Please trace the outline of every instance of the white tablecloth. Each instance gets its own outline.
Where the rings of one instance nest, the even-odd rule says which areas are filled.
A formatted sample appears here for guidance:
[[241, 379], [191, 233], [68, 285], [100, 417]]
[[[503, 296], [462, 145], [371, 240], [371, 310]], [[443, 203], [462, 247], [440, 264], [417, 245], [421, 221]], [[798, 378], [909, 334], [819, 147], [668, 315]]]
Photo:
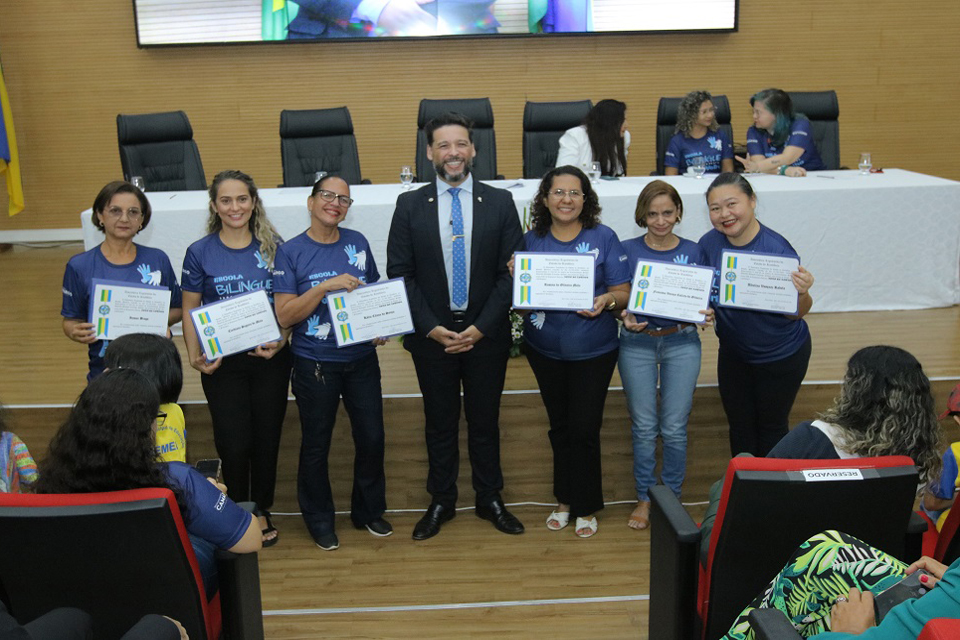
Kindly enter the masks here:
[[[758, 195], [757, 218], [789, 240], [817, 280], [811, 292], [815, 300], [813, 311], [845, 311], [930, 308], [958, 304], [960, 295], [960, 183], [901, 170], [885, 169], [883, 174], [860, 175], [855, 171], [824, 171], [802, 178], [761, 175], [748, 176]], [[153, 211], [151, 222], [136, 238], [136, 242], [165, 250], [178, 274], [188, 245], [203, 235], [208, 209], [207, 192], [148, 192]], [[399, 185], [369, 185], [352, 187], [353, 206], [343, 224], [366, 235], [381, 273], [385, 278], [386, 243]], [[655, 178], [642, 177], [600, 182], [597, 187], [603, 209], [602, 221], [624, 239], [641, 234], [634, 221], [636, 198], [643, 186]], [[283, 237], [290, 239], [305, 230], [310, 222], [306, 206], [309, 188], [260, 189], [269, 216]], [[711, 179], [681, 176], [664, 178], [678, 189], [686, 207], [683, 222], [675, 228], [679, 235], [696, 241], [710, 226], [703, 194]], [[511, 190], [521, 215], [535, 192], [538, 180], [492, 181], [488, 184]], [[102, 241], [103, 235], [92, 225], [89, 209], [81, 215], [85, 248], [89, 249]]]

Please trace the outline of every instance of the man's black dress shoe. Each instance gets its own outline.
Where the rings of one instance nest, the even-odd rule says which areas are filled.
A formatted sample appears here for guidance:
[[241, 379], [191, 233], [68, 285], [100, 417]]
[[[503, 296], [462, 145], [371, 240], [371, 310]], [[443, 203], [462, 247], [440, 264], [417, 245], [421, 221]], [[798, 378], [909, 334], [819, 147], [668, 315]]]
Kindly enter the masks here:
[[445, 507], [438, 503], [432, 503], [428, 508], [425, 514], [418, 522], [415, 526], [412, 537], [415, 540], [426, 540], [438, 534], [442, 524], [451, 520], [456, 514], [455, 508]]
[[476, 515], [480, 518], [487, 520], [493, 523], [496, 529], [504, 533], [516, 535], [524, 533], [524, 526], [515, 516], [508, 511], [502, 501], [498, 499], [486, 505], [477, 505], [475, 511]]

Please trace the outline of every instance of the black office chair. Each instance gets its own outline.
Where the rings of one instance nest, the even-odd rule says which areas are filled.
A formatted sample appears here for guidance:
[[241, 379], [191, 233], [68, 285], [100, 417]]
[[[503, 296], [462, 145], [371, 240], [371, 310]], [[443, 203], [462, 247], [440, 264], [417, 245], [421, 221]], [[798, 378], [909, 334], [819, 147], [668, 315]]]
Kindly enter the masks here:
[[219, 591], [208, 601], [199, 568], [173, 493], [168, 489], [141, 489], [100, 493], [35, 495], [23, 494], [0, 494], [0, 575], [0, 594], [10, 613], [22, 624], [59, 607], [78, 607], [92, 616], [95, 637], [101, 640], [119, 639], [141, 617], [152, 612], [179, 620], [193, 640], [263, 640], [262, 608], [257, 554], [217, 553]]
[[[656, 128], [656, 166], [657, 175], [664, 175], [665, 171], [664, 164], [665, 155], [671, 139], [675, 133], [678, 109], [683, 98], [660, 97], [658, 108]], [[715, 109], [715, 116], [720, 129], [726, 132], [732, 142], [734, 138], [731, 123], [731, 113], [728, 98], [724, 95], [713, 95], [712, 99]]]
[[207, 185], [198, 148], [193, 139], [193, 131], [186, 114], [182, 111], [135, 115], [117, 115], [117, 124], [119, 148], [122, 169], [125, 180], [137, 175], [143, 178], [146, 188], [151, 191], [172, 191], [205, 190]]
[[810, 121], [813, 132], [815, 145], [827, 169], [841, 169], [840, 159], [839, 130], [838, 118], [839, 114], [838, 98], [834, 90], [823, 91], [805, 92], [788, 91], [795, 112], [805, 115]]
[[338, 176], [351, 185], [370, 182], [362, 179], [355, 135], [349, 109], [345, 106], [336, 108], [305, 110], [282, 110], [280, 117], [281, 153], [284, 187], [313, 186], [316, 172], [325, 170], [329, 175]]
[[417, 182], [429, 182], [434, 180], [436, 176], [434, 166], [427, 157], [427, 142], [424, 127], [432, 118], [448, 112], [460, 113], [473, 121], [473, 141], [476, 151], [473, 170], [474, 177], [481, 180], [502, 179], [497, 173], [496, 150], [494, 127], [494, 118], [491, 104], [488, 98], [479, 99], [421, 100], [419, 109], [417, 125], [416, 162]]
[[589, 100], [569, 102], [526, 102], [523, 119], [523, 177], [529, 179], [539, 179], [549, 170], [555, 167], [559, 149], [559, 141], [565, 131], [581, 124], [594, 104]]

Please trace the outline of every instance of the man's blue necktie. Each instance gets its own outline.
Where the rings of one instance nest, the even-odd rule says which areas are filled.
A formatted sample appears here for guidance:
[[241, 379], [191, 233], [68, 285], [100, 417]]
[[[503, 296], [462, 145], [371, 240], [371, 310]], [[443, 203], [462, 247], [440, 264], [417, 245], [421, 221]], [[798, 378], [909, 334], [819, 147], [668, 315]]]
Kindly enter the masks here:
[[455, 306], [460, 307], [464, 306], [467, 300], [467, 292], [464, 231], [462, 207], [459, 197], [460, 188], [449, 188], [449, 192], [452, 197], [452, 204], [451, 208], [452, 220], [452, 301]]

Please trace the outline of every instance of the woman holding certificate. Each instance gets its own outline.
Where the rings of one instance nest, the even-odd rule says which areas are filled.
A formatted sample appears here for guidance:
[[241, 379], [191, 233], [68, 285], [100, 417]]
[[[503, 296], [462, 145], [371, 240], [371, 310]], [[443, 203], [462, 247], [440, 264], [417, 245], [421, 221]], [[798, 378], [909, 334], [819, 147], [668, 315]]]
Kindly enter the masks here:
[[528, 360], [538, 382], [550, 424], [549, 436], [554, 456], [553, 486], [558, 505], [547, 519], [546, 526], [552, 530], [561, 530], [575, 517], [575, 534], [585, 539], [597, 532], [596, 512], [603, 508], [600, 448], [600, 430], [607, 391], [617, 359], [618, 348], [617, 321], [609, 311], [625, 308], [629, 292], [630, 275], [624, 250], [614, 232], [599, 222], [601, 208], [597, 196], [585, 174], [573, 165], [552, 169], [544, 177], [532, 204], [533, 229], [525, 235], [525, 252], [593, 254], [594, 258], [594, 302], [592, 308], [583, 310], [535, 311], [526, 315], [524, 329]]
[[181, 292], [169, 259], [162, 250], [133, 243], [133, 238], [150, 223], [151, 212], [150, 203], [141, 190], [132, 184], [122, 181], [114, 181], [103, 187], [93, 203], [92, 223], [105, 234], [104, 241], [96, 247], [71, 258], [66, 267], [63, 280], [62, 327], [66, 336], [74, 341], [88, 346], [89, 363], [88, 382], [104, 371], [103, 358], [107, 342], [97, 339], [97, 330], [89, 320], [94, 279], [125, 282], [170, 289], [171, 295], [167, 321], [170, 326], [181, 320]]
[[757, 196], [749, 182], [737, 173], [722, 173], [712, 182], [706, 193], [710, 219], [714, 229], [706, 233], [699, 241], [708, 265], [715, 268], [715, 290], [711, 295], [716, 313], [716, 332], [719, 340], [718, 369], [719, 391], [730, 429], [731, 455], [746, 452], [762, 458], [787, 433], [789, 413], [806, 372], [811, 350], [810, 332], [803, 318], [814, 303], [809, 291], [814, 281], [813, 275], [800, 265], [791, 273], [790, 281], [797, 294], [796, 313], [788, 314], [734, 307], [720, 301], [720, 288], [734, 283], [719, 283], [723, 251], [730, 251], [800, 259], [787, 240], [758, 221], [756, 217]]
[[[650, 505], [648, 489], [657, 483], [655, 453], [658, 434], [662, 439], [663, 460], [660, 479], [679, 497], [685, 474], [686, 460], [687, 425], [701, 362], [701, 344], [695, 324], [651, 316], [640, 316], [623, 310], [624, 326], [620, 333], [619, 369], [631, 418], [635, 475], [638, 503], [628, 521], [628, 526], [636, 530], [649, 527]], [[699, 244], [674, 235], [673, 229], [681, 221], [683, 210], [681, 199], [674, 186], [656, 179], [644, 188], [638, 198], [635, 216], [637, 224], [648, 231], [642, 236], [624, 241], [623, 247], [627, 254], [630, 273], [635, 273], [639, 259], [696, 265], [705, 263]], [[660, 403], [658, 411], [658, 379], [660, 390]]]
[[271, 292], [273, 258], [281, 240], [267, 216], [252, 177], [239, 171], [222, 171], [214, 179], [209, 190], [208, 235], [189, 246], [183, 263], [184, 307], [183, 333], [191, 366], [201, 373], [201, 382], [212, 418], [215, 444], [222, 461], [222, 474], [233, 501], [254, 501], [262, 511], [261, 522], [264, 534], [264, 547], [275, 544], [278, 536], [267, 511], [273, 504], [281, 430], [286, 410], [291, 363], [290, 351], [286, 346], [286, 333], [279, 341], [262, 344], [249, 351], [208, 361], [202, 349], [190, 313], [196, 307], [262, 289]]
[[380, 369], [376, 348], [383, 340], [338, 347], [332, 328], [333, 322], [327, 303], [327, 294], [336, 291], [352, 291], [361, 285], [379, 281], [379, 274], [368, 242], [360, 232], [339, 227], [353, 201], [346, 181], [329, 175], [316, 183], [306, 205], [310, 213], [310, 228], [281, 246], [277, 254], [274, 287], [278, 320], [283, 327], [292, 327], [294, 360], [292, 386], [301, 418], [302, 436], [298, 476], [298, 499], [305, 522], [318, 547], [326, 551], [338, 549], [339, 541], [335, 531], [335, 509], [329, 478], [328, 458], [332, 434], [341, 397], [350, 418], [355, 449], [351, 518], [354, 525], [380, 537], [392, 534], [392, 527], [385, 519], [384, 429]]

